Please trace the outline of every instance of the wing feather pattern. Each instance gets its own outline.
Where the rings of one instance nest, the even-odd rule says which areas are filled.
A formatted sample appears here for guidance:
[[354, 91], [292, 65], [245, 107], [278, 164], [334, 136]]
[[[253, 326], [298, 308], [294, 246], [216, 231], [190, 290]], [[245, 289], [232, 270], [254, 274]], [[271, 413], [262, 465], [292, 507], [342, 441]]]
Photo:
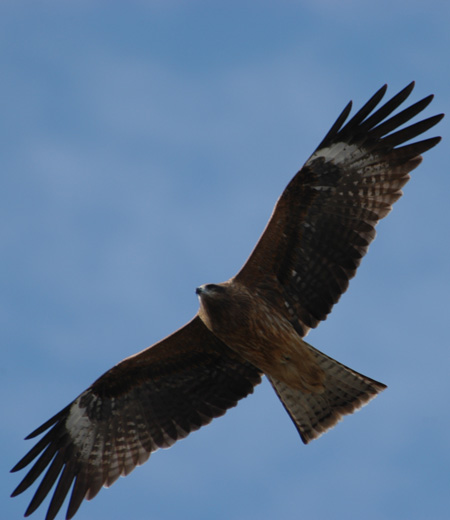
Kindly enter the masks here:
[[[236, 277], [237, 281], [252, 287], [260, 285], [281, 294], [289, 318], [300, 335], [304, 336], [326, 318], [348, 286], [375, 235], [375, 225], [391, 211], [393, 203], [402, 195], [401, 189], [409, 179], [408, 173], [422, 161], [420, 155], [440, 142], [440, 137], [431, 138], [402, 146], [406, 142], [415, 138], [439, 122], [444, 115], [434, 116], [399, 130], [399, 126], [408, 122], [428, 106], [434, 96], [429, 96], [388, 118], [408, 98], [414, 87], [413, 82], [374, 112], [386, 92], [386, 84], [344, 125], [351, 108], [351, 103], [345, 108], [312, 156], [290, 182], [278, 201], [267, 227], [245, 265]], [[266, 282], [271, 276], [273, 281], [272, 286]]]
[[[347, 105], [313, 154], [284, 190], [258, 243], [240, 272], [224, 285], [246, 286], [248, 294], [259, 293], [284, 313], [283, 320], [287, 317], [302, 337], [324, 320], [347, 288], [375, 236], [375, 225], [389, 213], [413, 169], [421, 162], [421, 155], [439, 142], [439, 136], [408, 143], [434, 126], [444, 115], [439, 115], [409, 124], [433, 99], [429, 96], [402, 110], [397, 111], [414, 89], [412, 83], [377, 109], [387, 90], [386, 84], [349, 120], [352, 104]], [[27, 439], [43, 436], [11, 471], [31, 468], [11, 496], [19, 495], [40, 479], [25, 516], [32, 514], [53, 491], [46, 520], [53, 520], [69, 494], [67, 520], [74, 516], [84, 499], [93, 499], [103, 486], [109, 486], [147, 460], [154, 450], [170, 446], [233, 407], [261, 381], [262, 372], [221, 341], [208, 329], [197, 315], [191, 322], [154, 346], [124, 360], [103, 375], [69, 405], [30, 434]], [[289, 387], [287, 383], [268, 376], [305, 442], [315, 438], [346, 414], [352, 412], [382, 390], [385, 386], [338, 363], [310, 347], [310, 353], [327, 374], [323, 393], [309, 394]]]
[[29, 435], [28, 440], [46, 432], [44, 436], [11, 471], [17, 471], [35, 462], [12, 496], [20, 495], [42, 475], [42, 479], [26, 512], [26, 517], [36, 510], [56, 483], [46, 519], [53, 520], [73, 485], [66, 518], [72, 519], [84, 498], [92, 499], [103, 486], [110, 486], [122, 475], [128, 475], [136, 466], [145, 462], [154, 450], [170, 446], [237, 404], [238, 400], [248, 395], [261, 380], [260, 371], [231, 351], [207, 329], [197, 316], [188, 324], [164, 340], [138, 354], [124, 360], [107, 372], [68, 406]]

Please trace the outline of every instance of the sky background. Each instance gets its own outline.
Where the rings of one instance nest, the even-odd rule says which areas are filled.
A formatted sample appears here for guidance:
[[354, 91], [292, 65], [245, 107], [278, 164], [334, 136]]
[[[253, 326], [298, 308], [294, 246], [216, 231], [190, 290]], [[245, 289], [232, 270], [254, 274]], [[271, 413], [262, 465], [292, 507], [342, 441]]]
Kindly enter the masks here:
[[[3, 519], [21, 518], [33, 493], [7, 498], [25, 473], [11, 475], [7, 471], [34, 445], [23, 437], [62, 408], [112, 365], [167, 335], [190, 319], [197, 310], [196, 285], [223, 281], [237, 272], [258, 239], [283, 188], [313, 151], [350, 98], [359, 107], [386, 81], [391, 96], [412, 80], [417, 82], [411, 103], [433, 92], [437, 96], [424, 116], [450, 111], [450, 2], [438, 1], [391, 1], [331, 0], [227, 2], [188, 1], [2, 1], [0, 5], [1, 130], [0, 239], [1, 275], [0, 295], [1, 349], [0, 509]], [[77, 520], [274, 519], [446, 519], [450, 505], [449, 395], [450, 174], [448, 170], [449, 116], [426, 136], [443, 135], [443, 142], [427, 154], [393, 211], [378, 227], [378, 237], [348, 291], [327, 321], [307, 337], [310, 343], [351, 367], [390, 386], [379, 398], [307, 447], [302, 444], [294, 427], [266, 380], [236, 408], [168, 450], [157, 451], [146, 464], [80, 508]], [[44, 519], [43, 507], [31, 518]]]

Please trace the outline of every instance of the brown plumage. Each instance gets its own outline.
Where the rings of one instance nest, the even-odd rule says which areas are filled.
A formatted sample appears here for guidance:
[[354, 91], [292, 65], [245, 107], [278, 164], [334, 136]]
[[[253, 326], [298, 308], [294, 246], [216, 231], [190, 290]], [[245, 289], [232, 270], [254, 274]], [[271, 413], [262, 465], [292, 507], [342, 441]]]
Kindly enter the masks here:
[[196, 290], [200, 301], [200, 311], [192, 321], [167, 338], [139, 353], [124, 360], [103, 375], [68, 406], [28, 436], [44, 435], [12, 471], [34, 464], [12, 495], [21, 493], [43, 476], [25, 515], [32, 514], [57, 482], [47, 514], [47, 520], [54, 518], [72, 487], [66, 518], [72, 518], [83, 500], [93, 498], [103, 486], [109, 486], [121, 475], [126, 475], [158, 448], [167, 447], [224, 413], [251, 392], [265, 373], [306, 444], [382, 391], [386, 386], [348, 368], [318, 351], [302, 339], [309, 331], [324, 320], [347, 287], [375, 235], [375, 226], [391, 209], [409, 178], [408, 173], [421, 162], [420, 155], [438, 143], [439, 137], [402, 145], [435, 125], [444, 116], [438, 115], [398, 130], [431, 103], [432, 95], [389, 117], [413, 90], [413, 82], [374, 113], [386, 90], [385, 85], [345, 124], [352, 105], [347, 106], [314, 153], [285, 189], [259, 242], [239, 273], [225, 283], [203, 285]]

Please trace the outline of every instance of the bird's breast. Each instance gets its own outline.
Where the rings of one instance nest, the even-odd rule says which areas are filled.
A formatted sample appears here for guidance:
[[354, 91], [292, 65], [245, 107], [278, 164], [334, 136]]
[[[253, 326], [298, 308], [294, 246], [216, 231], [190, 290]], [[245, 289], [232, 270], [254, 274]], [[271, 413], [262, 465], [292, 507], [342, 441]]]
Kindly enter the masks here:
[[231, 349], [256, 366], [266, 374], [283, 382], [293, 388], [298, 388], [310, 392], [318, 392], [322, 391], [323, 372], [314, 359], [305, 343], [298, 334], [288, 319], [274, 306], [257, 295], [249, 299], [247, 295], [244, 306], [239, 304], [239, 299], [235, 298], [222, 307], [217, 315], [207, 307], [201, 309], [199, 315], [209, 329]]

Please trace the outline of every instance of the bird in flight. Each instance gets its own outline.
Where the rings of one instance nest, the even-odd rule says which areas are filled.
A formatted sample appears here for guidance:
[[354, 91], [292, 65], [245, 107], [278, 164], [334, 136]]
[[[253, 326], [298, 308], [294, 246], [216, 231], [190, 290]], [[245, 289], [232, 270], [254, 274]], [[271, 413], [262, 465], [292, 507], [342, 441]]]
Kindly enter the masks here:
[[384, 385], [343, 365], [314, 348], [303, 339], [307, 333], [325, 319], [348, 286], [375, 235], [375, 225], [388, 214], [409, 178], [409, 172], [421, 164], [421, 155], [439, 142], [440, 136], [405, 144], [439, 123], [443, 113], [402, 127], [428, 106], [434, 96], [429, 96], [392, 115], [407, 99], [414, 87], [413, 82], [376, 110], [388, 88], [385, 84], [350, 120], [351, 102], [347, 105], [316, 150], [284, 190], [258, 243], [239, 273], [224, 283], [202, 285], [196, 289], [200, 305], [197, 315], [176, 332], [150, 347], [125, 359], [104, 374], [70, 404], [30, 434], [27, 439], [43, 436], [12, 470], [17, 471], [33, 464], [11, 496], [20, 494], [42, 478], [24, 516], [34, 513], [56, 483], [45, 520], [53, 520], [70, 492], [66, 519], [73, 518], [84, 498], [90, 500], [105, 486], [109, 486], [147, 460], [154, 450], [168, 447], [227, 411], [250, 393], [265, 374], [306, 444], [333, 426], [345, 415], [354, 412], [384, 389]]

